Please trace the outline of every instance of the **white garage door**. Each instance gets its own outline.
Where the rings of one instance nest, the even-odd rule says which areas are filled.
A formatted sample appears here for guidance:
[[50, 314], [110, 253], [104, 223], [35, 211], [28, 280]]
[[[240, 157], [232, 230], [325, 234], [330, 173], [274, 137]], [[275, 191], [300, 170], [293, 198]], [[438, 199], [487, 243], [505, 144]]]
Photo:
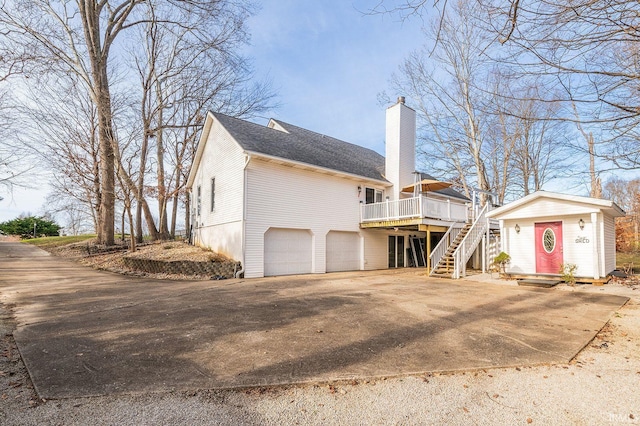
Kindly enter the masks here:
[[326, 272], [349, 271], [360, 270], [360, 237], [358, 233], [352, 232], [331, 231], [327, 234], [326, 241]]
[[265, 234], [264, 239], [264, 276], [271, 276], [311, 273], [312, 267], [312, 236], [310, 230], [274, 228], [270, 228]]

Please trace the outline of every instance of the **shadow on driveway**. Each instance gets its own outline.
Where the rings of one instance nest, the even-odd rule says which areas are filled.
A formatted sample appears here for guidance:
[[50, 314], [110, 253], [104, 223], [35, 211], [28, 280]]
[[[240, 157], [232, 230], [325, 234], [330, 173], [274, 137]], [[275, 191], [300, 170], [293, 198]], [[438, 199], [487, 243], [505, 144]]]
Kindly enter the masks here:
[[55, 398], [127, 393], [224, 388], [381, 377], [439, 371], [568, 362], [582, 349], [627, 299], [623, 297], [432, 279], [410, 272], [378, 271], [244, 280], [172, 282], [128, 277], [96, 271], [53, 257], [32, 257], [21, 249], [21, 257], [5, 257], [11, 243], [0, 243], [0, 292], [3, 303], [14, 304], [19, 327], [14, 335], [40, 397]]

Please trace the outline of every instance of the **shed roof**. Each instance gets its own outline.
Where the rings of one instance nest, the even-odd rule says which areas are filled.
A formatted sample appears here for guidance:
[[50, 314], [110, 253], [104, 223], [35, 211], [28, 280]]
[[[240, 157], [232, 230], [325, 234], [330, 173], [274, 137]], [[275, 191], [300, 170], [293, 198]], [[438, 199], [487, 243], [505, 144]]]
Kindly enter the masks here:
[[[624, 216], [625, 212], [613, 201], [588, 197], [570, 195], [544, 191], [537, 191], [531, 194], [511, 203], [505, 205], [487, 213], [487, 216], [496, 219], [513, 219], [527, 216], [525, 210], [527, 206], [549, 200], [566, 205], [563, 209], [561, 213], [553, 212], [548, 212], [547, 216], [581, 213], [586, 209], [594, 211], [602, 211], [612, 216], [617, 217]], [[574, 211], [580, 207], [581, 211]], [[523, 214], [519, 215], [520, 210]]]

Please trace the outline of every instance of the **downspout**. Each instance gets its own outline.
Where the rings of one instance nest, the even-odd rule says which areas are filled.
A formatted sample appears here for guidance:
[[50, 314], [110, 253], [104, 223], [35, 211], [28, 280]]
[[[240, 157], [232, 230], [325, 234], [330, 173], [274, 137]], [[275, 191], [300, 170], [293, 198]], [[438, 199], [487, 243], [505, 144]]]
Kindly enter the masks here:
[[239, 278], [245, 271], [246, 245], [245, 237], [246, 231], [246, 221], [247, 199], [247, 167], [251, 159], [251, 155], [247, 152], [246, 157], [245, 164], [243, 168], [243, 210], [241, 239], [242, 241], [242, 252], [241, 269], [237, 271], [234, 276], [235, 278]]

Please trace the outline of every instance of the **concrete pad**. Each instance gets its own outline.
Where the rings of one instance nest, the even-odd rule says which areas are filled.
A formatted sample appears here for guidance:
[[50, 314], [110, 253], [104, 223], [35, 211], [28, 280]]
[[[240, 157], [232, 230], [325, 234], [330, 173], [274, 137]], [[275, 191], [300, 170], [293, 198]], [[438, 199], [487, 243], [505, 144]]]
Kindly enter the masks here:
[[518, 280], [518, 286], [527, 286], [543, 288], [550, 288], [555, 286], [561, 283], [561, 280], [536, 279], [527, 279], [523, 280]]
[[[383, 377], [432, 372], [569, 362], [594, 336], [616, 310], [627, 301], [625, 297], [429, 278], [413, 270], [340, 273], [244, 280], [175, 282], [127, 277], [96, 271], [54, 257], [12, 258], [0, 256], [0, 292], [3, 303], [14, 305], [19, 325], [15, 337], [40, 397], [57, 398], [110, 394], [241, 387]], [[12, 249], [1, 242], [0, 253]]]

